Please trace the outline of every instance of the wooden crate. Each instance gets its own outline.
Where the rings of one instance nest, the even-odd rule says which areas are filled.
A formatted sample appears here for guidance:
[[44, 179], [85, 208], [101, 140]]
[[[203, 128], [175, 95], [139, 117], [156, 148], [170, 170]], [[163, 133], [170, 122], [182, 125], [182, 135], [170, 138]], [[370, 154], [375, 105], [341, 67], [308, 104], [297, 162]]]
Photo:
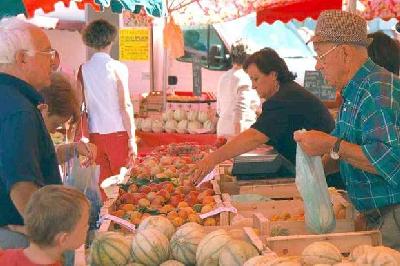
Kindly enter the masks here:
[[[106, 201], [100, 211], [100, 217], [107, 214], [110, 214], [116, 210], [116, 199], [111, 199], [107, 201]], [[106, 221], [103, 221], [98, 230], [99, 232], [112, 231], [114, 224], [113, 222], [109, 220], [104, 220]], [[220, 226], [229, 226], [229, 213], [227, 212], [222, 212], [217, 216], [219, 216], [219, 220]], [[221, 195], [214, 195], [214, 199], [217, 207], [220, 206], [224, 206], [224, 204], [221, 198]]]
[[365, 245], [377, 246], [382, 245], [381, 233], [378, 231], [361, 231], [357, 232], [336, 233], [317, 235], [296, 235], [272, 237], [265, 236], [261, 236], [261, 239], [266, 246], [280, 256], [287, 255], [301, 255], [305, 247], [314, 242], [319, 241], [326, 241], [333, 244], [344, 254], [350, 253], [356, 246]]
[[[289, 234], [313, 234], [307, 230], [304, 220], [288, 220], [270, 221], [269, 218], [275, 215], [281, 215], [285, 213], [291, 214], [291, 216], [294, 216], [303, 210], [303, 202], [301, 199], [285, 200], [275, 200], [263, 202], [249, 202], [241, 203], [232, 201], [229, 195], [224, 193], [222, 196], [225, 206], [232, 206], [237, 209], [238, 213], [243, 219], [239, 220], [237, 224], [248, 223], [254, 213], [256, 212], [260, 213], [268, 219], [267, 235], [269, 235], [272, 230], [283, 229], [287, 229]], [[334, 232], [351, 232], [355, 231], [354, 215], [352, 206], [349, 204], [345, 207], [346, 214], [344, 219], [336, 219], [336, 227]], [[235, 218], [236, 214], [228, 213], [229, 217], [229, 224], [231, 225], [235, 224]]]

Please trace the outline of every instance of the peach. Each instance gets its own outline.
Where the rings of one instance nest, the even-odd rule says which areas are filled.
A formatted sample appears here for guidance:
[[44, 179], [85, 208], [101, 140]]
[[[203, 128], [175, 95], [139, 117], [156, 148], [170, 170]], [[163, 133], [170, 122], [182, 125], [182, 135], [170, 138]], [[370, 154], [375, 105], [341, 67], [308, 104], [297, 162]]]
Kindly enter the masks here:
[[216, 219], [211, 217], [207, 218], [206, 218], [203, 224], [205, 226], [216, 226], [217, 222], [216, 224]]
[[150, 202], [148, 199], [144, 198], [143, 198], [138, 201], [138, 205], [141, 207], [149, 207], [151, 203]]
[[187, 202], [183, 201], [181, 203], [180, 201], [177, 207], [179, 208], [179, 209], [187, 207], [189, 207], [189, 204]]
[[170, 195], [169, 191], [168, 191], [165, 189], [161, 189], [158, 193], [158, 195], [162, 196], [167, 200], [169, 200], [171, 196]]
[[151, 192], [151, 188], [150, 187], [145, 185], [146, 186], [143, 186], [139, 188], [139, 192], [147, 194], [147, 193]]
[[213, 204], [215, 201], [213, 196], [205, 196], [202, 202], [203, 205], [209, 204]]
[[150, 201], [152, 201], [157, 195], [157, 193], [153, 191], [149, 192], [146, 196], [146, 198]]
[[131, 184], [128, 189], [129, 192], [133, 193], [138, 191], [138, 186], [135, 184]]

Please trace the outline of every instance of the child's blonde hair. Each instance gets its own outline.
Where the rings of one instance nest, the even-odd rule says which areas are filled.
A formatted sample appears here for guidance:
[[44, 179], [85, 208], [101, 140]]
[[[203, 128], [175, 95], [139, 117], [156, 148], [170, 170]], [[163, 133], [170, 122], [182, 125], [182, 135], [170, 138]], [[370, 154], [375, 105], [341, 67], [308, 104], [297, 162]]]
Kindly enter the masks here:
[[86, 204], [90, 208], [90, 203], [82, 192], [74, 188], [62, 185], [47, 185], [32, 194], [25, 211], [24, 220], [28, 237], [32, 242], [40, 246], [50, 246], [54, 245], [54, 241], [57, 234], [64, 232], [69, 233], [74, 229], [82, 215], [84, 209], [82, 205]]

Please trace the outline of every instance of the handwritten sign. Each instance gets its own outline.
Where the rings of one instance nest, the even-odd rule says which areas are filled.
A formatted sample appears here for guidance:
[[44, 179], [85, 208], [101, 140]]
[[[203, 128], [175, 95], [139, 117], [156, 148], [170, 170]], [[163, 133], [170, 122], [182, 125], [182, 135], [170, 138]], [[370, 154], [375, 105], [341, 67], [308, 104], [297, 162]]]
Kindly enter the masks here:
[[325, 80], [322, 75], [321, 72], [317, 71], [305, 71], [304, 86], [305, 90], [306, 89], [315, 95], [320, 99], [324, 101], [334, 101], [336, 98], [336, 89], [326, 84]]
[[197, 185], [197, 187], [200, 187], [201, 184], [209, 181], [214, 179], [217, 174], [217, 170], [214, 168], [211, 172], [204, 177]]
[[136, 28], [134, 29], [130, 28], [128, 29], [120, 29], [119, 34], [119, 50], [120, 60], [129, 61], [145, 61], [149, 60], [149, 28]]
[[121, 218], [108, 214], [105, 214], [101, 219], [102, 221], [106, 220], [110, 220], [124, 227], [132, 232], [136, 231], [135, 230], [135, 225]]
[[192, 63], [193, 77], [193, 94], [196, 96], [201, 96], [202, 94], [202, 68], [200, 62], [200, 58], [195, 56], [194, 55]]
[[201, 214], [198, 216], [202, 219], [205, 219], [211, 216], [213, 216], [222, 212], [231, 212], [236, 214], [237, 213], [237, 209], [235, 207], [231, 206], [227, 206], [223, 205], [223, 206], [218, 207], [215, 209], [209, 212], [202, 214]]

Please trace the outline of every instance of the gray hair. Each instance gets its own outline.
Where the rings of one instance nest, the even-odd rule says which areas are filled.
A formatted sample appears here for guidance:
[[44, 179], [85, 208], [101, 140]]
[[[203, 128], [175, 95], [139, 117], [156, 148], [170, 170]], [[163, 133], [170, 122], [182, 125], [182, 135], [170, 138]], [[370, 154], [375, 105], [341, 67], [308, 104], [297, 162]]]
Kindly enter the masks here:
[[34, 44], [31, 31], [38, 27], [15, 17], [11, 18], [4, 18], [0, 20], [0, 64], [11, 64], [15, 62], [15, 56], [18, 51], [23, 50], [34, 50]]

